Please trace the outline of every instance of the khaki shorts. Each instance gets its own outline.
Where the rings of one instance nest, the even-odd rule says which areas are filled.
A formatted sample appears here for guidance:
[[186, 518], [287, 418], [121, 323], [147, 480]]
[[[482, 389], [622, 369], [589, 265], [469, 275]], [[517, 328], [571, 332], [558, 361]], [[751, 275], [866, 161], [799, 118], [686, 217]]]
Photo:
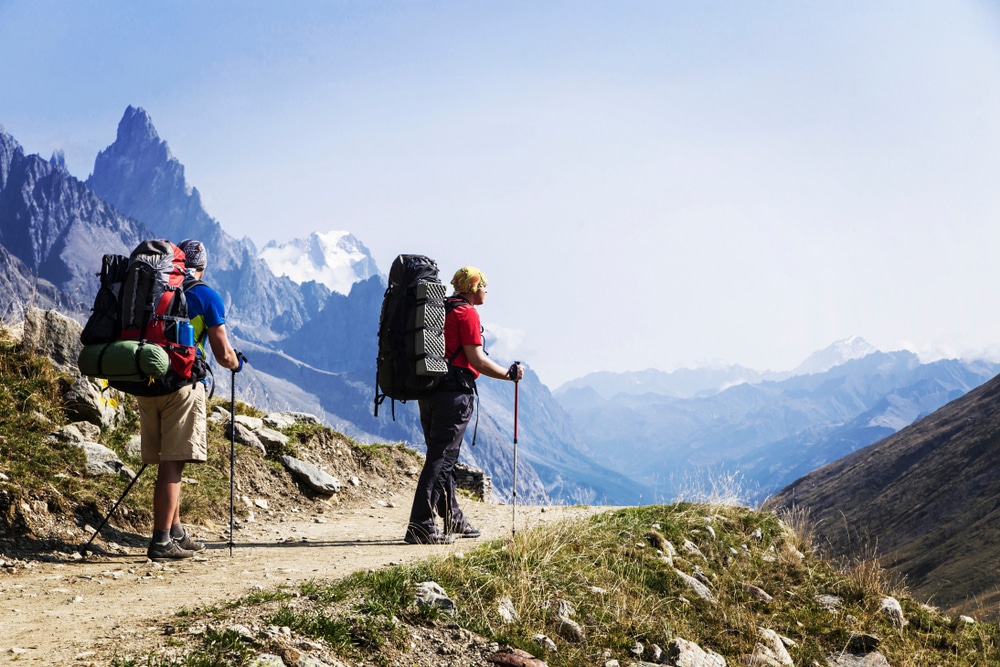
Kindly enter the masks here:
[[207, 460], [207, 425], [205, 385], [200, 382], [163, 396], [147, 397], [137, 396], [141, 429], [141, 456], [143, 464], [157, 464], [162, 461], [203, 462]]

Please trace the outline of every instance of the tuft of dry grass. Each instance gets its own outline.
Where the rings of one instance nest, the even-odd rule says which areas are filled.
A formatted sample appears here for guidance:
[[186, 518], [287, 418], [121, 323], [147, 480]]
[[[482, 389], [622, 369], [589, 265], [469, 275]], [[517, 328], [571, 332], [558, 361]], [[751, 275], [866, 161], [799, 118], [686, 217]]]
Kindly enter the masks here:
[[753, 506], [752, 499], [760, 495], [759, 488], [753, 488], [748, 483], [745, 476], [738, 471], [728, 470], [720, 466], [714, 469], [710, 467], [695, 467], [686, 469], [681, 479], [674, 481], [676, 501], [723, 506]]

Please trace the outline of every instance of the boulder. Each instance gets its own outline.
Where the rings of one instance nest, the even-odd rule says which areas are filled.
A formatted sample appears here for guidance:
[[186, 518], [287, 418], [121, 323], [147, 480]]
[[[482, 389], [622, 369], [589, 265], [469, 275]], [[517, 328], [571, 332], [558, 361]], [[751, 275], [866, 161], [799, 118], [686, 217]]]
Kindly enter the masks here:
[[416, 604], [419, 606], [434, 606], [447, 613], [452, 615], [457, 613], [457, 606], [440, 585], [432, 581], [417, 583], [415, 589]]
[[546, 667], [546, 663], [540, 659], [521, 649], [513, 648], [506, 648], [486, 656], [486, 661], [492, 664], [513, 667]]
[[894, 597], [887, 597], [882, 599], [880, 608], [882, 613], [893, 626], [900, 629], [908, 624], [900, 604]]
[[833, 654], [827, 657], [830, 667], [890, 667], [890, 663], [881, 653], [875, 652], [864, 655], [855, 655], [847, 652]]
[[503, 623], [505, 624], [509, 624], [519, 620], [519, 616], [514, 605], [512, 599], [505, 597], [500, 600], [498, 607], [498, 612]]
[[243, 445], [253, 447], [266, 455], [266, 449], [264, 445], [257, 436], [255, 431], [248, 427], [237, 418], [235, 425], [235, 438], [231, 430], [232, 422], [228, 422], [225, 429], [225, 437], [230, 438], [234, 437], [235, 441]]
[[276, 449], [280, 451], [286, 447], [289, 440], [288, 436], [283, 434], [278, 431], [268, 428], [262, 427], [255, 432], [255, 434], [266, 450], [267, 448]]
[[123, 394], [107, 386], [106, 381], [80, 376], [63, 396], [64, 405], [69, 418], [86, 421], [111, 430], [124, 420]]
[[741, 584], [743, 590], [752, 597], [762, 602], [770, 602], [774, 599], [772, 596], [762, 589], [752, 584], [751, 584], [745, 582]]
[[726, 661], [723, 656], [710, 650], [706, 651], [693, 642], [682, 638], [675, 638], [669, 644], [666, 652], [667, 664], [677, 667], [726, 667]]
[[88, 473], [96, 475], [103, 474], [118, 474], [130, 482], [136, 474], [122, 462], [114, 451], [96, 442], [81, 441], [69, 443], [84, 450], [86, 458], [86, 469]]
[[264, 424], [263, 419], [246, 415], [236, 415], [235, 420], [238, 424], [242, 424], [251, 430], [256, 431], [262, 428]]
[[319, 418], [309, 413], [301, 412], [289, 411], [282, 414], [290, 416], [295, 422], [299, 423], [315, 425], [321, 425], [321, 422]]
[[585, 641], [586, 637], [584, 629], [577, 622], [566, 616], [560, 615], [555, 615], [552, 621], [558, 634], [565, 639], [573, 643], [581, 643]]
[[710, 589], [703, 583], [696, 578], [681, 571], [675, 568], [675, 572], [678, 577], [700, 597], [711, 603], [715, 604], [717, 601]]
[[268, 413], [263, 419], [264, 424], [272, 428], [279, 429], [289, 428], [297, 422], [291, 416], [286, 413]]
[[794, 662], [787, 651], [782, 637], [772, 630], [758, 627], [758, 635], [761, 640], [756, 646], [750, 664], [759, 665], [763, 667], [794, 667]]
[[49, 434], [47, 440], [51, 443], [68, 443], [73, 444], [85, 441], [96, 441], [100, 436], [100, 427], [92, 423], [85, 421], [81, 421], [71, 423]]
[[25, 315], [22, 340], [25, 350], [49, 358], [57, 369], [70, 375], [79, 376], [77, 361], [83, 346], [79, 338], [83, 327], [76, 321], [54, 310], [43, 310], [36, 308], [29, 308]]
[[279, 459], [293, 475], [313, 490], [324, 495], [331, 495], [340, 491], [341, 486], [339, 480], [321, 470], [315, 466], [286, 455]]

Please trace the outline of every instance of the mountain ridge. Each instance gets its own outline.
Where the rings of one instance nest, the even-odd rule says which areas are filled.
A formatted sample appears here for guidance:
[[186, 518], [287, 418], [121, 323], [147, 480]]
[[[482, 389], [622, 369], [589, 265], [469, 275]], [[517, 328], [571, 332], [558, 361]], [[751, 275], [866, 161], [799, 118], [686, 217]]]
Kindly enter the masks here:
[[947, 360], [925, 364], [911, 351], [886, 352], [877, 352], [845, 362], [822, 372], [731, 386], [720, 391], [700, 393], [687, 398], [657, 394], [618, 394], [606, 400], [590, 387], [568, 390], [556, 397], [574, 420], [598, 461], [658, 489], [669, 499], [691, 475], [738, 475], [746, 486], [744, 502], [756, 503], [791, 482], [799, 475], [877, 441], [988, 380], [1000, 369], [996, 363]]

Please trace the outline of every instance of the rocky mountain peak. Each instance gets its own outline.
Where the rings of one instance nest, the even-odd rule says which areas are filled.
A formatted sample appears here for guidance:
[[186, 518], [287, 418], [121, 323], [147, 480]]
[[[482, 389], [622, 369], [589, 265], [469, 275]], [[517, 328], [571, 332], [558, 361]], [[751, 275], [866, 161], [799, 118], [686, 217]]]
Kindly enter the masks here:
[[130, 154], [138, 154], [151, 149], [163, 151], [167, 160], [171, 159], [167, 145], [159, 136], [148, 113], [142, 107], [134, 107], [129, 105], [118, 125], [116, 141], [111, 148], [117, 148], [119, 153]]
[[66, 169], [65, 156], [64, 151], [60, 150], [55, 150], [50, 158], [49, 163], [53, 168], [64, 170]]
[[10, 135], [5, 132], [0, 125], [0, 191], [5, 187], [10, 174], [11, 166], [17, 155], [23, 156], [23, 150], [16, 140]]
[[186, 183], [183, 165], [170, 154], [169, 147], [159, 137], [148, 114], [141, 108], [129, 106], [120, 121], [115, 142], [99, 153], [95, 161], [94, 170], [86, 182], [88, 187], [125, 214], [140, 220], [166, 238], [206, 237], [206, 230], [218, 225], [200, 210], [200, 201], [192, 196], [191, 190]]

